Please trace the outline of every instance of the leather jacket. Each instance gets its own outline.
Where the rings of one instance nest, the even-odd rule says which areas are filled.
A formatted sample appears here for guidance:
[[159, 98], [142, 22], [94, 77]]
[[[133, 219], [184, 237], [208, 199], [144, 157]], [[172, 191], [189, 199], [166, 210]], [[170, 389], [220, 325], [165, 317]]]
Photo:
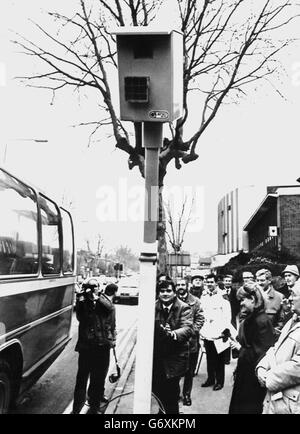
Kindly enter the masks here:
[[94, 300], [84, 296], [83, 297], [81, 292], [76, 302], [76, 316], [79, 322], [78, 340], [75, 349], [77, 351], [87, 350], [101, 346], [107, 346], [112, 347], [115, 345], [116, 333], [115, 307], [108, 297], [102, 293]]

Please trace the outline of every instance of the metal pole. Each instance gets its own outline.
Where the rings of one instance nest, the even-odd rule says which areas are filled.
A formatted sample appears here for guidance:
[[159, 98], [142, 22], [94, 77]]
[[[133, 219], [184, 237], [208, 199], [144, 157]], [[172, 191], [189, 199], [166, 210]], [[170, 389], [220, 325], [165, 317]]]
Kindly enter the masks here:
[[145, 171], [145, 211], [144, 234], [144, 243], [143, 250], [140, 257], [140, 289], [138, 313], [138, 320], [136, 354], [135, 381], [134, 392], [134, 403], [133, 414], [150, 414], [151, 410], [152, 374], [155, 307], [156, 272], [157, 252], [157, 244], [156, 239], [157, 231], [158, 209], [158, 183], [159, 161], [159, 150], [162, 144], [162, 137], [163, 125], [160, 123], [155, 123], [145, 122], [143, 135], [146, 152]]

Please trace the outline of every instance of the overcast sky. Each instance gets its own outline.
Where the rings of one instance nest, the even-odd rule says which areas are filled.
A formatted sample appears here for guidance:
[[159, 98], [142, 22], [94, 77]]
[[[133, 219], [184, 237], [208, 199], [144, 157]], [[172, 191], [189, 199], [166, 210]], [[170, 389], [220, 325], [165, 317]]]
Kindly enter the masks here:
[[[4, 165], [14, 173], [43, 188], [50, 196], [54, 195], [60, 199], [64, 195], [72, 204], [76, 221], [78, 245], [82, 245], [85, 238], [95, 239], [98, 233], [104, 238], [106, 251], [112, 251], [121, 244], [130, 246], [135, 252], [139, 251], [142, 238], [142, 204], [140, 194], [143, 189], [143, 182], [136, 168], [129, 173], [127, 166], [127, 155], [114, 148], [114, 141], [105, 137], [88, 147], [88, 129], [71, 127], [83, 120], [97, 120], [96, 105], [86, 98], [79, 101], [75, 95], [65, 93], [55, 99], [55, 104], [51, 106], [51, 95], [44, 90], [26, 88], [12, 78], [27, 71], [38, 71], [38, 67], [33, 58], [24, 58], [9, 41], [12, 37], [8, 28], [26, 35], [31, 39], [38, 37], [25, 18], [30, 17], [41, 22], [40, 9], [58, 10], [70, 8], [70, 2], [63, 6], [56, 0], [46, 0], [39, 2], [34, 0], [20, 1], [5, 0], [5, 5], [0, 18], [1, 49], [0, 54], [0, 105], [1, 115], [0, 144], [0, 164]], [[264, 186], [278, 184], [293, 184], [300, 175], [299, 155], [300, 71], [300, 44], [296, 43], [283, 58], [286, 74], [282, 79], [282, 87], [287, 99], [282, 99], [268, 87], [259, 88], [238, 105], [227, 106], [222, 109], [201, 140], [198, 152], [200, 157], [197, 161], [186, 166], [179, 172], [171, 165], [164, 184], [169, 188], [176, 186], [182, 191], [192, 191], [197, 196], [196, 221], [187, 235], [184, 248], [193, 252], [217, 251], [217, 204], [224, 194], [239, 186], [258, 184]], [[109, 191], [115, 212], [110, 214], [110, 221], [102, 222], [103, 198]], [[46, 139], [48, 143], [38, 143], [25, 139]], [[295, 25], [294, 31], [299, 38], [300, 32]]]

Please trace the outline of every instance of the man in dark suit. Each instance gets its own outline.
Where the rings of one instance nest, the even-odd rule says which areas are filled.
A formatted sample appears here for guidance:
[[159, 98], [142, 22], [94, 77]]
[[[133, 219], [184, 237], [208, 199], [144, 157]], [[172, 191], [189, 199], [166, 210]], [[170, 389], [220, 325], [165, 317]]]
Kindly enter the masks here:
[[[236, 296], [236, 289], [233, 289], [232, 285], [232, 281], [233, 277], [231, 274], [227, 274], [223, 277], [223, 281], [224, 287], [222, 291], [223, 295], [224, 298], [229, 301], [231, 308], [231, 323], [236, 330], [237, 328], [237, 317], [239, 313], [240, 307], [240, 303]], [[230, 364], [231, 354], [231, 348], [229, 347], [228, 349], [224, 351], [224, 354], [225, 364]]]
[[159, 400], [161, 404], [160, 412], [164, 412], [167, 414], [179, 414], [180, 378], [186, 373], [188, 368], [189, 354], [189, 340], [193, 332], [193, 324], [192, 311], [190, 306], [178, 299], [176, 295], [176, 290], [173, 281], [164, 281], [158, 284], [158, 300], [156, 301], [155, 314], [154, 350], [153, 359], [152, 391]]
[[234, 327], [237, 328], [237, 317], [239, 313], [240, 309], [240, 303], [236, 296], [237, 291], [232, 286], [232, 282], [233, 276], [230, 274], [226, 274], [223, 279], [224, 287], [223, 292], [224, 296], [230, 303], [231, 308], [232, 316], [231, 322]]
[[284, 270], [283, 269], [282, 275], [285, 281], [285, 285], [279, 288], [278, 291], [283, 294], [282, 307], [283, 307], [284, 315], [284, 321], [283, 319], [284, 325], [292, 316], [292, 314], [291, 307], [289, 299], [292, 289], [295, 285], [297, 281], [299, 278], [299, 270], [297, 266], [295, 265], [287, 265]]
[[194, 296], [189, 292], [186, 281], [184, 279], [180, 279], [176, 285], [177, 295], [179, 299], [187, 304], [191, 307], [193, 319], [193, 334], [190, 339], [189, 358], [189, 367], [184, 377], [182, 393], [183, 395], [183, 405], [190, 406], [192, 405], [191, 392], [192, 392], [193, 382], [194, 373], [197, 365], [198, 356], [199, 352], [199, 332], [204, 322], [204, 318], [201, 306], [200, 298]]

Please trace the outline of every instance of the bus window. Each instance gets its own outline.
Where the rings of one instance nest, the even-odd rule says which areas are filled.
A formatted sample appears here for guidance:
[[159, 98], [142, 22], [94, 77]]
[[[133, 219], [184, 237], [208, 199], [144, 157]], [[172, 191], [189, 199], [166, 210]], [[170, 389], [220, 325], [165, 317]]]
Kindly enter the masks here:
[[58, 210], [55, 204], [51, 201], [40, 195], [41, 220], [42, 226], [42, 274], [59, 274], [61, 269], [60, 262], [59, 227], [59, 217]]
[[74, 268], [74, 258], [73, 251], [74, 253], [73, 238], [73, 232], [71, 220], [70, 216], [65, 210], [61, 208], [62, 225], [63, 231], [63, 273], [66, 274], [72, 273]]
[[[63, 350], [71, 338], [71, 331], [76, 276], [74, 268], [74, 234], [71, 214], [57, 206], [54, 201], [47, 198], [36, 188], [27, 185], [0, 168], [0, 414], [8, 413], [10, 404], [19, 402], [28, 388], [43, 374]], [[64, 257], [64, 264], [62, 269], [62, 257]]]
[[9, 275], [37, 274], [38, 270], [38, 242], [37, 219], [37, 203], [35, 193], [28, 187], [6, 173], [0, 170], [0, 201], [1, 205], [0, 220], [0, 276]]

